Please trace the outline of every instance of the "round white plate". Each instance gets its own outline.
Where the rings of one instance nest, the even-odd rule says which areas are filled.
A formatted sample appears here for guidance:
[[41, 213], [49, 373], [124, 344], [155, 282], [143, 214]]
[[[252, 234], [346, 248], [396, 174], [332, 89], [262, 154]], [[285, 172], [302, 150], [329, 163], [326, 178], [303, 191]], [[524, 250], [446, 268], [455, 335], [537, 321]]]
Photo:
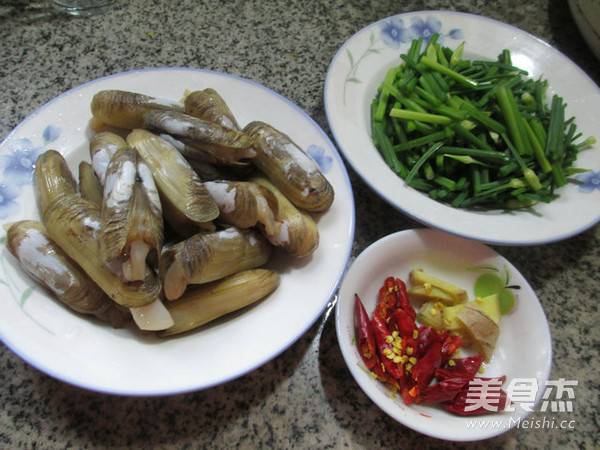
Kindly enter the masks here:
[[[424, 434], [442, 439], [457, 441], [471, 441], [488, 438], [503, 433], [516, 425], [528, 412], [517, 402], [513, 412], [502, 411], [492, 415], [464, 417], [451, 414], [438, 405], [405, 405], [401, 398], [392, 396], [388, 388], [372, 377], [363, 365], [356, 344], [354, 321], [354, 295], [358, 294], [370, 318], [374, 310], [379, 290], [389, 275], [404, 280], [409, 288], [408, 275], [411, 270], [418, 268], [467, 290], [470, 299], [474, 299], [473, 288], [476, 279], [483, 273], [495, 273], [492, 268], [497, 269], [499, 274], [511, 276], [508, 283], [515, 291], [516, 307], [500, 319], [500, 335], [492, 360], [485, 365], [484, 377], [497, 377], [506, 374], [505, 391], [510, 381], [518, 378], [536, 381], [539, 388], [536, 398], [541, 399], [544, 383], [549, 377], [552, 360], [552, 344], [546, 316], [532, 288], [513, 265], [486, 245], [438, 230], [420, 229], [401, 231], [384, 237], [367, 248], [353, 262], [344, 277], [339, 293], [335, 319], [339, 344], [349, 369], [359, 386], [382, 410], [402, 424]], [[474, 420], [495, 422], [496, 426], [468, 426]]]
[[15, 259], [4, 247], [1, 254], [0, 337], [5, 344], [26, 361], [49, 375], [75, 385], [102, 392], [132, 395], [157, 395], [178, 393], [206, 388], [235, 378], [260, 366], [278, 355], [297, 340], [319, 317], [337, 288], [350, 254], [354, 233], [354, 205], [350, 182], [341, 158], [323, 130], [301, 109], [275, 92], [248, 80], [225, 74], [203, 70], [180, 68], [167, 68], [134, 71], [98, 79], [71, 90], [45, 105], [20, 124], [0, 146], [0, 222], [7, 223], [23, 218], [39, 218], [30, 176], [31, 168], [37, 154], [51, 148], [63, 153], [76, 175], [79, 161], [89, 158], [88, 142], [92, 134], [89, 126], [91, 97], [102, 89], [121, 89], [178, 100], [182, 98], [186, 89], [214, 88], [223, 96], [242, 126], [253, 120], [262, 120], [285, 132], [318, 160], [335, 191], [336, 197], [331, 209], [319, 217], [320, 245], [312, 257], [300, 260], [278, 256], [268, 264], [281, 272], [281, 284], [272, 295], [245, 311], [185, 336], [165, 339], [142, 335], [131, 329], [114, 329], [71, 313], [32, 282], [18, 267]]
[[596, 143], [592, 148], [581, 152], [575, 165], [595, 171], [586, 175], [582, 186], [571, 184], [556, 191], [561, 196], [549, 204], [537, 204], [531, 211], [505, 212], [475, 212], [455, 208], [436, 201], [409, 187], [387, 166], [372, 142], [370, 123], [370, 104], [388, 69], [401, 63], [400, 54], [406, 53], [413, 38], [439, 32], [442, 45], [454, 48], [465, 40], [464, 58], [495, 60], [505, 47], [510, 50], [514, 64], [528, 71], [532, 78], [542, 77], [549, 80], [548, 95], [557, 94], [563, 97], [567, 105], [566, 117], [575, 116], [578, 129], [585, 137], [598, 135], [597, 119], [600, 115], [600, 88], [579, 68], [562, 54], [544, 42], [521, 30], [494, 20], [463, 13], [440, 11], [421, 11], [397, 15], [372, 24], [352, 36], [336, 54], [329, 68], [325, 85], [325, 100], [326, 112], [332, 133], [340, 149], [354, 169], [374, 191], [394, 207], [422, 223], [449, 232], [489, 243], [503, 245], [529, 245], [547, 243], [567, 238], [587, 229], [600, 221], [600, 144]]
[[[364, 367], [356, 345], [354, 315], [355, 293], [359, 296], [370, 318], [375, 307], [379, 289], [389, 275], [404, 280], [409, 288], [408, 275], [411, 270], [418, 268], [467, 290], [470, 299], [474, 299], [473, 288], [476, 279], [483, 273], [496, 273], [490, 268], [496, 268], [503, 278], [507, 274], [516, 298], [515, 308], [500, 319], [500, 335], [492, 360], [485, 365], [484, 377], [508, 376], [503, 387], [505, 391], [510, 381], [519, 378], [538, 382], [537, 401], [542, 397], [544, 384], [550, 374], [552, 354], [550, 331], [544, 312], [536, 295], [528, 283], [513, 265], [486, 245], [438, 230], [419, 229], [401, 231], [384, 237], [367, 248], [352, 263], [341, 284], [336, 309], [336, 331], [343, 356], [351, 373], [361, 388], [380, 408], [397, 421], [414, 430], [436, 438], [457, 441], [470, 441], [488, 438], [502, 433], [513, 427], [528, 414], [522, 404], [516, 403], [513, 412], [502, 411], [491, 415], [464, 417], [451, 414], [438, 405], [405, 405], [400, 397], [394, 397], [386, 387], [371, 376]], [[495, 426], [484, 427], [486, 421], [494, 421]], [[482, 426], [468, 426], [475, 421]]]

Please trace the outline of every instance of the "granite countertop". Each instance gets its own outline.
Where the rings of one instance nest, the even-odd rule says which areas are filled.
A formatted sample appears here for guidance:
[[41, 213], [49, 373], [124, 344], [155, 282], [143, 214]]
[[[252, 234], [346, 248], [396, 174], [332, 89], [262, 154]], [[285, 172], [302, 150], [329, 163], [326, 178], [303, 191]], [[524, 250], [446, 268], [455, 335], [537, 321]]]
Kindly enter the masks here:
[[[551, 379], [578, 380], [572, 413], [535, 413], [537, 419], [568, 419], [572, 428], [516, 429], [482, 443], [454, 444], [430, 438], [403, 427], [377, 408], [360, 390], [348, 371], [338, 346], [331, 306], [298, 341], [272, 361], [240, 378], [203, 391], [163, 397], [126, 397], [92, 392], [61, 382], [35, 369], [0, 343], [0, 447], [10, 448], [386, 448], [597, 448], [599, 431], [600, 316], [597, 303], [600, 296], [600, 226], [596, 226], [578, 235], [557, 243], [528, 247], [494, 247], [521, 271], [536, 292], [544, 308], [552, 332], [553, 360]], [[4, 139], [17, 124], [43, 104], [67, 90], [98, 77], [139, 68], [171, 66], [201, 68], [234, 74], [264, 85], [296, 103], [329, 133], [323, 102], [323, 86], [329, 63], [341, 45], [362, 27], [393, 14], [416, 10], [449, 9], [487, 16], [518, 27], [550, 43], [578, 64], [596, 83], [600, 83], [600, 65], [581, 38], [565, 1], [547, 0], [486, 2], [478, 0], [439, 1], [295, 0], [256, 1], [122, 0], [115, 9], [91, 18], [73, 18], [53, 11], [48, 2], [11, 0], [0, 3], [0, 93], [0, 139]], [[354, 256], [381, 237], [394, 231], [421, 226], [381, 201], [348, 166], [356, 203], [356, 234], [352, 252]]]

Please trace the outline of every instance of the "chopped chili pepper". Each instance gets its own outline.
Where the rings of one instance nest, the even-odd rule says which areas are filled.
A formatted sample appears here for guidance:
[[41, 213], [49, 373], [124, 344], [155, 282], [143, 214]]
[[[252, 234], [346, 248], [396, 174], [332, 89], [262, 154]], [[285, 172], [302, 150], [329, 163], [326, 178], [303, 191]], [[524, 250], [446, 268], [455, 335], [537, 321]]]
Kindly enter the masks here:
[[410, 339], [415, 342], [415, 331], [418, 330], [416, 323], [413, 317], [403, 309], [397, 309], [391, 313], [389, 325], [390, 325], [390, 329], [398, 331], [399, 335], [404, 339]]
[[480, 355], [476, 355], [472, 356], [460, 358], [455, 358], [450, 361], [442, 368], [436, 369], [435, 378], [442, 379], [458, 377], [467, 377], [471, 378], [475, 376], [484, 360], [484, 357]]
[[394, 280], [398, 294], [398, 301], [399, 307], [412, 317], [414, 319], [416, 316], [416, 312], [410, 303], [407, 290], [406, 285], [401, 279], [395, 278]]
[[374, 313], [379, 315], [387, 321], [393, 311], [399, 309], [406, 311], [413, 319], [416, 317], [416, 312], [409, 302], [408, 295], [405, 283], [400, 279], [392, 277], [387, 277], [383, 285], [379, 291], [379, 300]]
[[421, 392], [417, 400], [418, 403], [422, 402], [433, 403], [442, 403], [452, 401], [457, 394], [469, 383], [472, 377], [458, 377], [454, 378], [448, 378], [438, 382], [429, 386]]
[[444, 408], [448, 411], [458, 415], [467, 416], [487, 414], [496, 412], [502, 410], [507, 405], [509, 401], [507, 393], [498, 386], [489, 386], [483, 393], [472, 384], [473, 380], [488, 381], [495, 381], [501, 385], [507, 378], [504, 376], [496, 378], [482, 378], [476, 377], [470, 380], [468, 385], [466, 386], [457, 393], [452, 402], [444, 404]]
[[362, 302], [357, 294], [355, 294], [355, 308], [354, 310], [355, 326], [358, 333], [358, 341], [357, 346], [362, 359], [367, 369], [373, 369], [374, 366], [379, 363], [379, 359], [377, 353], [375, 338], [370, 320]]
[[399, 307], [397, 291], [395, 290], [392, 276], [385, 279], [385, 281], [383, 286], [379, 289], [379, 298], [373, 315], [379, 315], [385, 322], [390, 316], [391, 312]]
[[387, 373], [392, 377], [396, 379], [403, 379], [404, 375], [400, 362], [395, 362], [393, 357], [394, 353], [394, 346], [392, 342], [388, 340], [388, 336], [392, 336], [384, 321], [379, 315], [374, 314], [371, 320], [372, 328], [374, 333], [375, 339], [379, 354], [379, 357]]
[[429, 384], [432, 380], [434, 376], [436, 368], [440, 367], [442, 357], [441, 354], [441, 343], [436, 341], [431, 344], [425, 354], [420, 357], [416, 363], [410, 370], [412, 378], [416, 383], [419, 392], [423, 391]]
[[417, 343], [418, 355], [424, 355], [432, 344], [435, 342], [439, 343], [441, 345], [446, 334], [440, 335], [436, 330], [431, 327], [427, 326], [421, 326], [418, 330], [418, 336]]
[[442, 355], [442, 365], [446, 364], [454, 353], [459, 349], [462, 343], [462, 338], [458, 335], [452, 334], [448, 334], [444, 340], [441, 351]]

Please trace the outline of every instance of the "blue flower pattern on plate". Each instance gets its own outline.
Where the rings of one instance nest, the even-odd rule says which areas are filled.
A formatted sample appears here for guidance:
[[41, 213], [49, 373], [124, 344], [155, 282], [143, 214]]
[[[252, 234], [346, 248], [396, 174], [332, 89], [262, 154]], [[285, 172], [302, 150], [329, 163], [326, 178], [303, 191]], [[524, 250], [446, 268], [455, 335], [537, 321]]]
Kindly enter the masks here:
[[60, 128], [52, 125], [48, 125], [44, 130], [43, 133], [43, 137], [46, 143], [52, 142], [56, 140], [60, 136], [61, 132]]
[[5, 219], [15, 214], [20, 210], [19, 205], [16, 200], [20, 192], [20, 190], [15, 186], [4, 184], [0, 184], [0, 219]]
[[[437, 33], [439, 36], [438, 43], [443, 44], [444, 35], [441, 31], [442, 27], [441, 21], [434, 17], [429, 17], [424, 20], [420, 18], [416, 18], [412, 20], [412, 25], [409, 27], [411, 39], [423, 37], [425, 43], [428, 43], [432, 36]], [[463, 39], [464, 35], [460, 29], [452, 29], [447, 35], [453, 39]]]
[[587, 193], [593, 192], [595, 190], [600, 190], [600, 171], [596, 172], [594, 171], [591, 171], [580, 174], [576, 177], [581, 183], [579, 187], [580, 191]]
[[[408, 44], [414, 39], [422, 37], [427, 44], [435, 32], [439, 34], [438, 42], [442, 44], [445, 36], [455, 40], [464, 38], [464, 34], [461, 29], [456, 28], [451, 30], [446, 34], [442, 33], [442, 22], [434, 16], [429, 16], [424, 19], [416, 17], [411, 20], [411, 25], [405, 26], [403, 19], [397, 17], [393, 17], [383, 22], [380, 26], [379, 39], [389, 48], [396, 50], [400, 48], [402, 44]], [[373, 32], [370, 37], [369, 47], [364, 51], [360, 57], [356, 58], [349, 49], [345, 49], [350, 62], [350, 67], [344, 83], [343, 99], [345, 104], [346, 92], [346, 87], [348, 83], [359, 83], [363, 82], [355, 75], [360, 64], [368, 55], [375, 53], [381, 53], [382, 48], [377, 48], [376, 44], [378, 41]]]
[[21, 188], [32, 183], [32, 177], [36, 160], [38, 156], [46, 150], [46, 145], [58, 139], [61, 133], [61, 129], [53, 125], [49, 125], [42, 131], [42, 136], [44, 141], [41, 146], [36, 146], [29, 138], [20, 138], [8, 142], [7, 147], [8, 152], [4, 154], [0, 155], [0, 167], [2, 178], [0, 181], [0, 219], [6, 219], [17, 213], [20, 208], [19, 204], [16, 200], [21, 192]]
[[35, 147], [31, 141], [26, 138], [21, 138], [8, 145], [9, 154], [0, 156], [0, 166], [5, 183], [14, 184], [21, 186], [31, 183], [31, 178], [33, 171], [34, 165], [38, 155], [44, 151], [44, 147]]
[[311, 144], [306, 150], [309, 155], [315, 160], [325, 175], [332, 169], [333, 159], [329, 156], [325, 155], [325, 151], [323, 147], [317, 145]]
[[399, 48], [402, 43], [407, 43], [411, 41], [410, 33], [408, 29], [404, 27], [404, 21], [400, 18], [391, 18], [382, 25], [380, 35], [381, 39], [388, 47], [395, 48]]

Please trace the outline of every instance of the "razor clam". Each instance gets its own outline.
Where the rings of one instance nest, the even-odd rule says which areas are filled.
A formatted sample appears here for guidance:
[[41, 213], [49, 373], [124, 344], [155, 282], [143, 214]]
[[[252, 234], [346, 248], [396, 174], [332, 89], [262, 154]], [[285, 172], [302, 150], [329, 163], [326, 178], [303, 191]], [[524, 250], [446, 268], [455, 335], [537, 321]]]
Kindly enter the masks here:
[[101, 205], [103, 200], [103, 189], [95, 173], [91, 164], [85, 161], [80, 161], [78, 173], [79, 175], [79, 190], [82, 197]]
[[92, 166], [97, 177], [101, 185], [103, 186], [105, 181], [106, 171], [108, 164], [112, 157], [119, 149], [128, 147], [128, 145], [124, 138], [114, 132], [104, 131], [96, 134], [91, 138], [89, 147]]
[[323, 174], [317, 163], [301, 148], [286, 135], [268, 124], [258, 121], [253, 121], [242, 130], [254, 139], [257, 155], [251, 160], [293, 204], [300, 208], [313, 212], [321, 212], [327, 210], [333, 202], [334, 196], [334, 189]]
[[236, 164], [252, 158], [256, 155], [256, 151], [253, 147], [253, 142], [246, 134], [239, 131], [224, 127], [218, 124], [183, 113], [175, 111], [149, 111], [145, 116], [145, 128], [154, 129], [174, 136], [188, 147], [187, 151], [189, 156], [209, 162], [218, 162], [222, 164]]
[[214, 200], [197, 174], [186, 160], [171, 143], [146, 130], [136, 129], [128, 135], [127, 142], [134, 149], [147, 165], [152, 173], [159, 192], [165, 218], [174, 229], [184, 235], [188, 235], [201, 229], [214, 229], [212, 222], [219, 214], [219, 210]]
[[240, 228], [249, 228], [255, 226], [260, 222], [270, 229], [279, 225], [274, 222], [274, 214], [277, 210], [278, 205], [276, 197], [267, 189], [254, 182], [244, 181], [217, 180], [205, 182], [205, 185], [219, 207], [220, 213], [218, 221]]
[[133, 308], [149, 304], [159, 297], [161, 290], [160, 281], [147, 266], [144, 280], [133, 282], [124, 281], [120, 272], [120, 267], [109, 266], [103, 263], [100, 252], [101, 207], [93, 202], [83, 199], [79, 194], [70, 194], [59, 199], [44, 213], [44, 224], [50, 237], [71, 259], [75, 261], [104, 292], [117, 303], [129, 308]]
[[271, 253], [271, 246], [261, 234], [255, 229], [241, 229], [230, 227], [220, 231], [198, 233], [174, 245], [163, 253], [161, 268], [164, 274], [163, 284], [165, 297], [169, 300], [175, 300], [182, 295], [188, 284], [200, 284], [216, 280], [240, 271], [258, 267], [267, 262]]
[[42, 214], [58, 199], [66, 195], [77, 193], [77, 183], [70, 170], [64, 157], [58, 152], [54, 150], [48, 150], [37, 157], [34, 172], [36, 189]]
[[216, 123], [230, 129], [240, 130], [241, 129], [235, 117], [222, 97], [212, 88], [205, 88], [207, 89], [194, 91], [190, 93], [185, 97], [184, 104], [185, 112], [190, 115]]
[[183, 106], [178, 102], [137, 93], [119, 90], [104, 90], [95, 94], [91, 102], [91, 110], [94, 118], [111, 126], [128, 129], [144, 127], [144, 117], [147, 112], [153, 110], [168, 110], [183, 111]]
[[219, 280], [204, 284], [190, 287], [177, 301], [164, 303], [174, 321], [174, 325], [158, 334], [162, 336], [169, 336], [181, 333], [197, 328], [229, 313], [236, 311], [260, 300], [267, 296], [277, 288], [280, 282], [279, 274], [275, 270], [258, 269], [242, 271]]
[[73, 310], [82, 314], [91, 315], [116, 327], [122, 326], [130, 317], [128, 311], [113, 301], [98, 287], [82, 269], [71, 261], [61, 249], [50, 239], [44, 226], [41, 222], [30, 220], [23, 220], [12, 224], [7, 231], [6, 242], [7, 248], [19, 262], [20, 266], [33, 278], [53, 293], [56, 298]]
[[173, 145], [185, 158], [190, 165], [199, 176], [203, 180], [238, 179], [245, 178], [251, 173], [256, 171], [255, 167], [248, 162], [236, 162], [228, 161], [223, 164], [211, 156], [203, 152], [199, 153], [197, 149], [191, 148], [180, 140], [166, 133], [161, 133], [159, 136]]
[[276, 197], [278, 204], [278, 208], [274, 212], [273, 222], [279, 224], [279, 227], [268, 228], [263, 226], [259, 227], [270, 243], [276, 246], [295, 256], [301, 257], [306, 256], [312, 253], [318, 248], [319, 242], [319, 231], [317, 225], [311, 216], [305, 211], [300, 210], [294, 206], [280, 190], [265, 177], [254, 177], [250, 180], [270, 191]]
[[255, 152], [252, 148], [246, 149], [251, 153], [242, 153], [237, 150], [232, 151], [220, 149], [216, 151], [199, 146], [196, 141], [183, 137], [176, 137], [166, 133], [159, 133], [158, 135], [169, 142], [193, 165], [198, 162], [223, 167], [234, 168], [250, 166], [250, 161], [245, 157], [254, 157]]
[[131, 281], [144, 279], [147, 259], [154, 267], [158, 266], [163, 240], [163, 219], [160, 199], [150, 169], [131, 147], [118, 149], [107, 166], [103, 197], [101, 235], [101, 250], [104, 260], [108, 263], [115, 261], [121, 261], [124, 278]]

